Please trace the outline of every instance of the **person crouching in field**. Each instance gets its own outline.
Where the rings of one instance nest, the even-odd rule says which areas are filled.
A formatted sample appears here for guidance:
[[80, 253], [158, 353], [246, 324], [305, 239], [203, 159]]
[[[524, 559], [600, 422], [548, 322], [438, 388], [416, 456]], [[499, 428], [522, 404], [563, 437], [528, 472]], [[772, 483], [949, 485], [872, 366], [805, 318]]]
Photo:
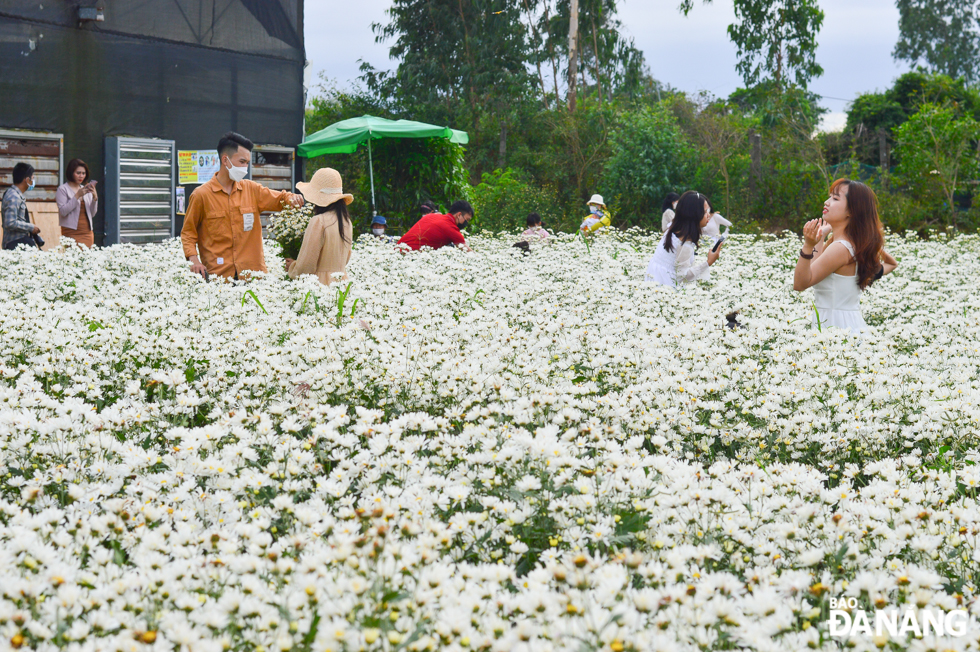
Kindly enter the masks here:
[[346, 268], [351, 256], [353, 237], [353, 229], [347, 207], [353, 200], [353, 195], [343, 192], [341, 174], [332, 168], [323, 168], [316, 171], [309, 183], [301, 182], [296, 184], [305, 199], [315, 205], [313, 216], [306, 228], [297, 260], [285, 259], [285, 265], [288, 275], [294, 279], [306, 274], [315, 274], [323, 285], [329, 285], [336, 280], [333, 275], [342, 275], [341, 280], [347, 280]]
[[540, 215], [537, 213], [531, 212], [526, 219], [527, 229], [521, 234], [521, 240], [527, 242], [535, 242], [548, 240], [550, 234], [544, 229]]
[[677, 203], [674, 218], [648, 265], [645, 280], [672, 287], [690, 283], [705, 275], [709, 267], [716, 262], [720, 254], [721, 244], [709, 251], [706, 261], [696, 262], [695, 257], [696, 251], [703, 229], [711, 218], [710, 207], [706, 197], [695, 191], [688, 191], [681, 196]]
[[422, 216], [397, 243], [413, 250], [418, 250], [424, 247], [436, 249], [449, 245], [453, 245], [466, 251], [470, 251], [462, 232], [474, 217], [474, 208], [464, 200], [457, 200], [450, 207], [448, 214], [432, 213]]
[[[860, 308], [861, 293], [877, 279], [893, 271], [898, 265], [897, 261], [884, 250], [884, 230], [879, 218], [877, 198], [872, 190], [863, 183], [843, 178], [832, 183], [829, 197], [824, 204], [823, 218], [808, 221], [804, 228], [804, 241], [794, 273], [794, 291], [801, 292], [810, 287], [814, 288], [814, 325], [844, 328], [856, 334], [866, 327]], [[825, 246], [820, 243], [832, 232], [830, 240]]]

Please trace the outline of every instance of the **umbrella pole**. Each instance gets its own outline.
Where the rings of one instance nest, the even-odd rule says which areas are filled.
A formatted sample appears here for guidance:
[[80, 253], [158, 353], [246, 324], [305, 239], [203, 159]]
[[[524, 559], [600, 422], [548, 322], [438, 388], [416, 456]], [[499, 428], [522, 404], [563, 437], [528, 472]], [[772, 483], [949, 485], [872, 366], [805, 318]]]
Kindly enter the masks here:
[[375, 194], [373, 176], [373, 166], [371, 144], [371, 136], [369, 131], [368, 145], [369, 153], [369, 171], [371, 190], [371, 217], [373, 218], [376, 214]]

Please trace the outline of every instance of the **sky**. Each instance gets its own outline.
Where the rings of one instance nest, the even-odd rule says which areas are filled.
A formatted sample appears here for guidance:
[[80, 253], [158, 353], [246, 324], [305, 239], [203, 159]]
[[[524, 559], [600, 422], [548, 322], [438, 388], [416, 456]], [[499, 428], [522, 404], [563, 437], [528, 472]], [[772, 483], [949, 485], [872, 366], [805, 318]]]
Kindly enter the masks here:
[[[742, 84], [735, 69], [736, 51], [725, 30], [734, 19], [731, 0], [715, 0], [710, 5], [697, 4], [687, 18], [677, 10], [680, 0], [619, 0], [619, 17], [626, 32], [643, 52], [653, 77], [675, 88], [692, 93], [707, 91], [716, 96], [726, 96]], [[888, 88], [897, 76], [910, 69], [908, 64], [895, 62], [890, 55], [898, 36], [898, 13], [894, 0], [818, 0], [826, 18], [818, 37], [817, 61], [824, 69], [824, 75], [810, 83], [810, 90], [824, 97], [820, 103], [830, 111], [822, 127], [832, 131], [843, 127], [849, 100], [863, 93]], [[321, 73], [342, 88], [352, 86], [359, 74], [359, 59], [381, 69], [392, 69], [396, 64], [388, 58], [388, 44], [376, 44], [371, 28], [373, 22], [386, 22], [388, 0], [328, 0], [305, 0], [306, 45], [311, 87], [318, 85]]]

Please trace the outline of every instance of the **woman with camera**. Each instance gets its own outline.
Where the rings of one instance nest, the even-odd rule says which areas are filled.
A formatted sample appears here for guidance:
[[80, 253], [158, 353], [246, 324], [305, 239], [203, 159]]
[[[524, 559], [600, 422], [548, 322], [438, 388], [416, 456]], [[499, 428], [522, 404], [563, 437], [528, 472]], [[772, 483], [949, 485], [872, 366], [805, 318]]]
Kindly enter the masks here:
[[92, 218], [98, 209], [98, 196], [95, 188], [96, 182], [89, 179], [90, 173], [86, 162], [76, 158], [69, 162], [66, 169], [67, 181], [57, 189], [56, 200], [59, 210], [59, 220], [62, 236], [72, 238], [77, 244], [90, 248], [94, 246], [94, 235], [91, 225]]
[[696, 250], [703, 231], [712, 216], [707, 198], [696, 191], [687, 191], [677, 201], [675, 214], [655, 253], [648, 264], [645, 280], [672, 287], [688, 284], [704, 276], [709, 267], [716, 262], [720, 254], [723, 239], [718, 239], [707, 255], [706, 260], [699, 262], [695, 260]]

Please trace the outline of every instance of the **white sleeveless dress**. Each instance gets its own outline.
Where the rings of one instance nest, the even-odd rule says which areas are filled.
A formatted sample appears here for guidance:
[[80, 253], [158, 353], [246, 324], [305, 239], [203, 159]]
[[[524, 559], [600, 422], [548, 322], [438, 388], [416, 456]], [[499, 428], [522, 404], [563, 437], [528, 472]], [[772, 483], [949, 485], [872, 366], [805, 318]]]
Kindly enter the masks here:
[[[705, 280], [709, 273], [708, 265], [706, 260], [695, 262], [696, 246], [691, 242], [683, 242], [674, 234], [667, 233], [663, 237], [661, 242], [648, 264], [645, 276], [646, 282], [653, 282], [670, 287], [676, 287], [693, 282], [698, 279]], [[672, 251], [668, 252], [663, 246], [668, 237], [672, 238]]]
[[[856, 334], [867, 327], [860, 310], [861, 289], [858, 284], [857, 268], [853, 276], [845, 276], [833, 273], [819, 283], [813, 286], [814, 294], [814, 303], [816, 310], [812, 324], [817, 327], [818, 319], [821, 328], [830, 326], [846, 329]], [[849, 241], [836, 241], [845, 246], [853, 258], [855, 254], [853, 246]]]

